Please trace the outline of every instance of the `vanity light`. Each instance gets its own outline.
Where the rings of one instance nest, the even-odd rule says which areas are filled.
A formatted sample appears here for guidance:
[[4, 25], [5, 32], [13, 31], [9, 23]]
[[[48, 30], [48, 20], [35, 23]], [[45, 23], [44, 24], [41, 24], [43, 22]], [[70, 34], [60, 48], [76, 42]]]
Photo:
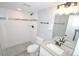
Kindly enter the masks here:
[[76, 13], [75, 14], [79, 12], [79, 8], [77, 4], [77, 2], [68, 2], [64, 4], [62, 4], [57, 6], [57, 9], [55, 14], [61, 15], [65, 14], [68, 15], [72, 13]]

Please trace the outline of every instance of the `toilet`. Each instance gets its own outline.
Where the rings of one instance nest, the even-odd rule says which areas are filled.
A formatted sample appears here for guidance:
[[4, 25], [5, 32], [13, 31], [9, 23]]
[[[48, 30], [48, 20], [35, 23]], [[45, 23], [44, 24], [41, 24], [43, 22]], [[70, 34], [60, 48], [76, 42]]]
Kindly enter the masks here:
[[[28, 53], [33, 56], [36, 52], [37, 53], [36, 56], [38, 54], [39, 56], [40, 49], [39, 45], [35, 44], [32, 44], [28, 46], [27, 49], [27, 53]], [[41, 42], [39, 43], [43, 42], [44, 39], [38, 36], [35, 38], [37, 39], [36, 42], [38, 43]]]
[[29, 45], [27, 48], [27, 53], [28, 53], [33, 56], [34, 55], [36, 55], [34, 53], [38, 50], [39, 46], [36, 44], [31, 44], [33, 45]]

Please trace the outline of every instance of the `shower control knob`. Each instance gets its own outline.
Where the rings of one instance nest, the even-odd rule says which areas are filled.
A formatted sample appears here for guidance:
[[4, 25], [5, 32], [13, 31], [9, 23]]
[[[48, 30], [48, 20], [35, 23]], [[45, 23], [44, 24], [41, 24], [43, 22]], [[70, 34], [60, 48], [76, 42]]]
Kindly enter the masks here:
[[34, 25], [32, 25], [32, 28], [34, 28]]

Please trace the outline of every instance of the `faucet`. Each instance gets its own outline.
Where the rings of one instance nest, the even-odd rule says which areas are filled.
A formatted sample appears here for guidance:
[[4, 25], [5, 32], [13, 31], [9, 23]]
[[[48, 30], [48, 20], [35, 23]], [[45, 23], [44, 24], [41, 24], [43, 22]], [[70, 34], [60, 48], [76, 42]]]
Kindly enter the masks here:
[[57, 41], [56, 40], [56, 45], [60, 46], [66, 41], [64, 40], [67, 35], [64, 35], [64, 36]]
[[79, 34], [79, 29], [75, 29], [75, 33], [73, 38], [73, 42], [75, 39], [78, 32]]
[[59, 41], [64, 43], [66, 41], [64, 40], [67, 35], [65, 35], [60, 39], [61, 40]]

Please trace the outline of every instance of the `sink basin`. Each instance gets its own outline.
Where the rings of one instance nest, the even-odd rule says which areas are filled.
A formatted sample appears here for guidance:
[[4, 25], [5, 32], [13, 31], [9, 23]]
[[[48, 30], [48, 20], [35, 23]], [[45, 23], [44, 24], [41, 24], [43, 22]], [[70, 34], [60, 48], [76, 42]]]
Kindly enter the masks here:
[[73, 49], [74, 47], [74, 43], [69, 41], [65, 41], [64, 45], [68, 47]]
[[45, 46], [48, 48], [52, 51], [56, 53], [58, 55], [60, 55], [64, 53], [64, 50], [54, 44], [50, 43], [49, 43]]

